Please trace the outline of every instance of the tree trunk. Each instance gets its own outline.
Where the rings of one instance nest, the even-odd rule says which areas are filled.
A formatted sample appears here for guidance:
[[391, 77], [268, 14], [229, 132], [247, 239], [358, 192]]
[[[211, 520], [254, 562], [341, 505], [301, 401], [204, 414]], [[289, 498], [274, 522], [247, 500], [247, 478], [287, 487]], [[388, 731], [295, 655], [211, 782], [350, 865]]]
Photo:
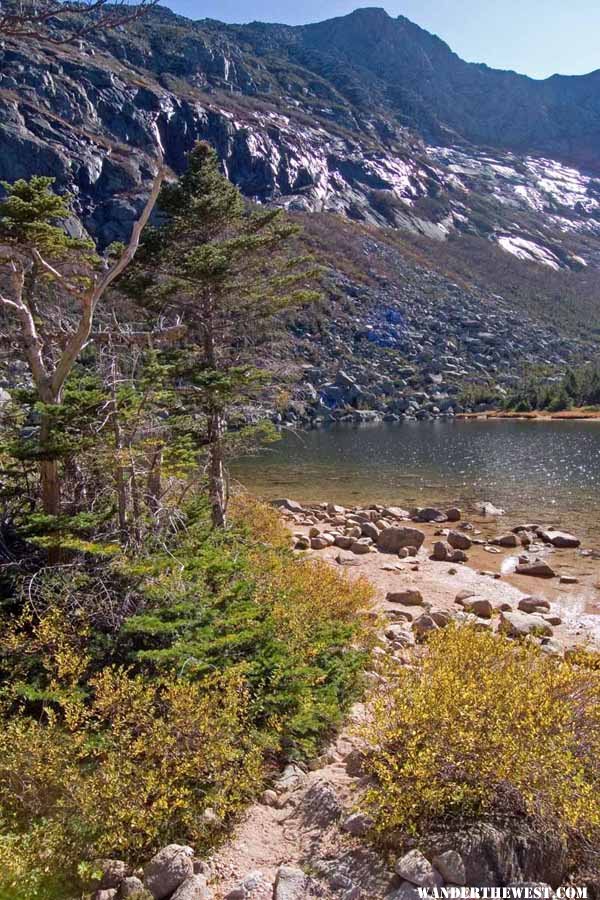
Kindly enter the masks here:
[[[214, 405], [214, 401], [209, 400], [207, 407], [208, 469], [208, 488], [212, 522], [213, 528], [224, 528], [226, 524], [226, 517], [228, 498], [224, 454], [223, 438], [225, 430], [225, 417], [222, 409]], [[204, 310], [203, 337], [204, 351], [207, 365], [215, 371], [219, 368], [215, 335], [214, 312], [214, 299], [209, 290]]]
[[208, 416], [208, 484], [212, 523], [214, 528], [222, 528], [226, 527], [227, 493], [226, 476], [224, 462], [224, 449], [223, 445], [224, 419], [220, 411], [211, 410]]
[[159, 443], [156, 447], [152, 455], [147, 480], [147, 484], [148, 506], [153, 516], [157, 516], [160, 506], [161, 491], [162, 459], [163, 452], [162, 447]]
[[[44, 457], [47, 453], [49, 458], [42, 458], [39, 463], [40, 485], [43, 511], [47, 515], [57, 517], [60, 513], [60, 483], [58, 465], [58, 460], [50, 455], [52, 451], [50, 446], [52, 427], [51, 415], [43, 413], [41, 418], [40, 437], [40, 450]], [[59, 563], [61, 554], [59, 545], [49, 546], [48, 555], [48, 561], [51, 566]]]
[[125, 472], [122, 460], [123, 446], [120, 424], [118, 414], [118, 407], [116, 389], [117, 373], [115, 360], [113, 357], [111, 368], [111, 408], [110, 412], [113, 435], [113, 439], [115, 458], [115, 466], [114, 473], [117, 501], [119, 528], [121, 544], [125, 545], [128, 540], [127, 508], [128, 504]]
[[141, 523], [142, 515], [137, 474], [136, 472], [134, 455], [130, 446], [130, 458], [131, 462], [130, 471], [131, 498], [132, 502], [133, 528], [133, 537], [136, 544], [139, 545], [141, 541]]

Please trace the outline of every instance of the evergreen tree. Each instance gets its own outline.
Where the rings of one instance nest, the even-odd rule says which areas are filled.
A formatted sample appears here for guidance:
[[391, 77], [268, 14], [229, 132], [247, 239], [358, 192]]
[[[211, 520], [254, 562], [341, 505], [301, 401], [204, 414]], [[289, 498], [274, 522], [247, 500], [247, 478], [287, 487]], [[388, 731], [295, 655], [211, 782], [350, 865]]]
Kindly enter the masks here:
[[318, 296], [313, 286], [317, 272], [309, 257], [294, 254], [292, 242], [300, 229], [284, 217], [280, 209], [249, 210], [237, 188], [221, 173], [216, 153], [207, 143], [198, 143], [189, 156], [187, 172], [175, 183], [164, 187], [157, 203], [165, 218], [161, 227], [147, 234], [134, 277], [128, 279], [126, 288], [162, 312], [182, 316], [198, 346], [188, 349], [187, 375], [180, 380], [193, 395], [206, 420], [207, 479], [214, 527], [225, 526], [228, 492], [225, 465], [225, 436], [228, 415], [237, 401], [255, 389], [260, 376], [251, 362], [274, 314], [290, 306], [311, 301]]
[[39, 475], [43, 511], [47, 516], [58, 517], [61, 510], [58, 441], [55, 425], [60, 413], [66, 381], [90, 337], [97, 305], [110, 285], [131, 261], [137, 249], [142, 231], [155, 204], [165, 173], [161, 165], [155, 179], [150, 196], [140, 217], [133, 229], [129, 243], [115, 260], [103, 259], [97, 253], [92, 243], [70, 237], [62, 225], [70, 214], [70, 197], [57, 195], [52, 190], [53, 179], [39, 176], [9, 184], [2, 183], [6, 196], [0, 203], [0, 308], [4, 311], [8, 328], [8, 342], [27, 364], [39, 401]]

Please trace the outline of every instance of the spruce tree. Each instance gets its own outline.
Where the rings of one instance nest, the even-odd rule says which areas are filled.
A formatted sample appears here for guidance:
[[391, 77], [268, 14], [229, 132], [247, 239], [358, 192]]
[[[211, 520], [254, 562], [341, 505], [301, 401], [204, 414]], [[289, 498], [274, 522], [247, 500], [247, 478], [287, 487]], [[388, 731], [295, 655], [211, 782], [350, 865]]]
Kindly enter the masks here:
[[134, 275], [126, 286], [164, 314], [181, 316], [198, 343], [195, 349], [189, 348], [188, 373], [184, 380], [205, 417], [208, 491], [214, 527], [225, 526], [228, 492], [225, 464], [225, 439], [228, 416], [236, 402], [255, 387], [260, 377], [254, 364], [256, 348], [274, 314], [290, 306], [310, 302], [319, 295], [314, 288], [317, 271], [310, 258], [294, 253], [294, 240], [300, 228], [288, 220], [280, 209], [251, 209], [221, 171], [216, 153], [207, 143], [201, 142], [190, 152], [187, 170], [177, 182], [163, 187], [157, 204], [165, 219], [161, 227], [148, 233]]

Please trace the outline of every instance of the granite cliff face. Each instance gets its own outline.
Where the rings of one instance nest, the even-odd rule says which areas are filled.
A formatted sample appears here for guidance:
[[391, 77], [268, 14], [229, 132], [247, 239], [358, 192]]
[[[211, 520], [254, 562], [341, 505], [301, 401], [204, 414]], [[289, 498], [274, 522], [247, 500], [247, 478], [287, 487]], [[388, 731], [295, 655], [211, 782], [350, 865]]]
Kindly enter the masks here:
[[[381, 9], [366, 9], [322, 23], [298, 27], [254, 23], [242, 26], [184, 19], [159, 6], [138, 22], [70, 47], [6, 39], [0, 46], [0, 177], [8, 181], [38, 173], [54, 175], [59, 190], [73, 193], [77, 217], [70, 225], [75, 233], [83, 227], [105, 245], [126, 235], [144, 200], [159, 148], [174, 173], [183, 171], [186, 154], [198, 138], [214, 144], [229, 177], [253, 200], [278, 204], [301, 216], [309, 233], [320, 215], [320, 250], [326, 249], [334, 234], [343, 231], [366, 285], [333, 260], [328, 313], [306, 352], [302, 343], [312, 324], [294, 336], [297, 363], [312, 372], [308, 402], [332, 404], [335, 393], [312, 395], [333, 377], [340, 341], [359, 367], [353, 374], [366, 385], [384, 375], [371, 351], [388, 348], [397, 352], [399, 367], [416, 366], [409, 388], [426, 396], [417, 408], [446, 406], [457, 390], [437, 390], [462, 378], [502, 383], [527, 362], [561, 365], [591, 355], [600, 310], [595, 271], [600, 263], [600, 74], [540, 81], [463, 62], [443, 42], [401, 17], [393, 20]], [[389, 246], [379, 229], [390, 226], [419, 244], [418, 265], [405, 265], [415, 247]], [[378, 395], [382, 411], [393, 412], [382, 388]], [[446, 343], [438, 347], [441, 323]]]
[[298, 209], [332, 211], [375, 224], [402, 227], [442, 240], [452, 233], [478, 233], [516, 256], [556, 268], [577, 267], [587, 262], [561, 240], [561, 234], [600, 233], [600, 181], [594, 176], [600, 165], [600, 72], [577, 78], [554, 77], [541, 82], [463, 62], [441, 41], [401, 17], [393, 19], [380, 9], [366, 9], [323, 23], [299, 27], [258, 24], [232, 27], [210, 21], [195, 23], [159, 8], [134, 26], [100, 35], [76, 48], [6, 41], [0, 51], [0, 176], [10, 180], [42, 170], [56, 176], [59, 188], [74, 191], [83, 224], [104, 242], [123, 236], [141, 201], [159, 143], [173, 171], [181, 172], [187, 151], [199, 137], [216, 145], [228, 174], [248, 196]]

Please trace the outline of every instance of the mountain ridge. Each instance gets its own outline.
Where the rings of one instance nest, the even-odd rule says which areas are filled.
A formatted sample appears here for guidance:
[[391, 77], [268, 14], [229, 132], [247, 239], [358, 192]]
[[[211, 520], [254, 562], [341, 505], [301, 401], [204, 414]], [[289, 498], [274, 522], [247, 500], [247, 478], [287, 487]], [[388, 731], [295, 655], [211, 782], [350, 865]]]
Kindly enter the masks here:
[[[409, 281], [410, 306], [398, 314], [419, 318], [417, 298], [428, 286], [427, 270], [442, 273], [437, 299], [423, 303], [429, 320], [444, 319], [444, 303], [469, 305], [471, 319], [486, 298], [504, 293], [517, 317], [525, 308], [526, 341], [504, 353], [505, 331], [481, 308], [481, 333], [496, 329], [497, 344], [478, 343], [456, 325], [457, 355], [465, 354], [461, 371], [481, 381], [512, 375], [526, 363], [564, 368], [570, 360], [587, 358], [600, 326], [600, 180], [591, 166], [567, 162], [551, 145], [574, 143], [575, 156], [600, 158], [594, 128], [600, 133], [600, 95], [592, 97], [588, 118], [578, 118], [599, 73], [565, 79], [570, 88], [463, 62], [444, 42], [409, 22], [372, 9], [305, 26], [225, 25], [209, 19], [194, 23], [160, 6], [126, 28], [98, 34], [74, 47], [6, 39], [0, 47], [0, 177], [8, 181], [41, 173], [55, 177], [57, 190], [71, 192], [76, 218], [68, 226], [76, 233], [89, 232], [102, 247], [125, 237], [143, 205], [159, 151], [174, 174], [183, 172], [187, 153], [198, 139], [214, 145], [227, 176], [254, 202], [275, 204], [302, 218], [309, 240], [324, 258], [340, 232], [354, 261], [341, 272], [339, 260], [331, 259], [330, 319], [339, 321], [343, 340], [363, 359], [366, 344], [353, 338], [371, 324], [393, 350], [405, 346], [418, 380], [429, 375], [421, 354], [435, 352], [434, 331], [410, 342], [379, 327], [377, 303], [386, 309]], [[578, 96], [560, 107], [558, 125], [542, 103], [535, 108], [545, 125], [534, 138], [542, 149], [527, 144], [528, 108], [549, 83], [551, 93]], [[526, 123], [522, 151], [503, 147], [502, 115]], [[375, 258], [391, 257], [386, 249], [385, 229], [400, 235], [381, 288]], [[324, 355], [334, 351], [337, 339], [323, 318], [321, 330], [309, 326]], [[520, 119], [503, 88], [517, 84], [525, 90]], [[421, 241], [419, 271], [401, 265], [402, 254], [413, 253], [410, 241]], [[349, 297], [365, 298], [360, 278], [369, 279], [368, 301], [345, 303]], [[471, 135], [485, 130], [494, 136], [495, 146]], [[565, 348], [558, 347], [559, 335], [547, 326], [563, 328]], [[318, 225], [315, 216], [329, 216], [327, 230]], [[575, 140], [573, 128], [585, 129], [585, 140]], [[456, 289], [455, 270], [468, 284]], [[480, 87], [492, 79], [496, 95]], [[462, 116], [460, 134], [450, 126]], [[357, 230], [345, 229], [344, 219], [356, 224]]]

